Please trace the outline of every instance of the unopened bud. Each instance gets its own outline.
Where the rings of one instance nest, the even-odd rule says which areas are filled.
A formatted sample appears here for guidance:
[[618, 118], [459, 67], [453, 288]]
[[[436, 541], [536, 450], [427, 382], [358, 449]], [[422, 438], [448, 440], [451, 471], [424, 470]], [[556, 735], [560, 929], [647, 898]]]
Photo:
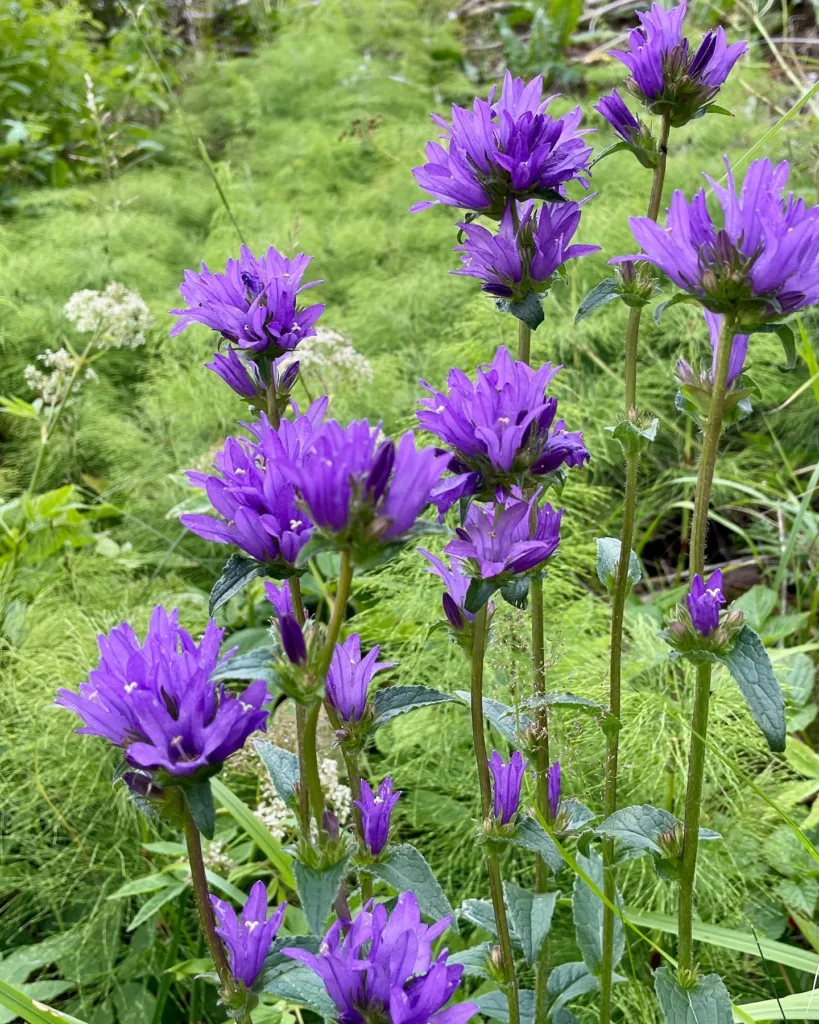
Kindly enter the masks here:
[[340, 833], [339, 819], [332, 811], [325, 809], [322, 816], [322, 828], [325, 834], [333, 841], [338, 840]]
[[364, 532], [363, 540], [367, 543], [375, 543], [379, 542], [392, 524], [393, 520], [389, 517], [385, 516], [376, 516], [368, 526]]
[[726, 646], [729, 642], [729, 635], [727, 630], [724, 626], [720, 626], [712, 633], [710, 638], [714, 646], [718, 648]]
[[739, 629], [744, 625], [745, 621], [744, 613], [740, 609], [734, 609], [727, 614], [724, 625], [730, 629]]
[[680, 641], [686, 638], [688, 634], [688, 631], [682, 623], [677, 621], [672, 621], [667, 628], [669, 634], [676, 640]]
[[494, 946], [489, 957], [492, 968], [498, 972], [502, 972], [503, 968], [503, 961], [502, 952], [499, 946]]
[[719, 289], [719, 282], [714, 272], [710, 270], [705, 270], [702, 275], [701, 280], [701, 285], [705, 293], [712, 296], [716, 295]]

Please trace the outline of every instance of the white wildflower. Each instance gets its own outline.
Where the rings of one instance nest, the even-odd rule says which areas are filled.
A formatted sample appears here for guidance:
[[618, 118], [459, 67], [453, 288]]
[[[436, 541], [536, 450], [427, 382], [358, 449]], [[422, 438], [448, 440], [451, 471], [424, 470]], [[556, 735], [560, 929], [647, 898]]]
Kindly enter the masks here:
[[98, 348], [135, 348], [145, 343], [145, 335], [152, 327], [154, 319], [139, 293], [128, 289], [122, 283], [110, 283], [102, 292], [87, 289], [76, 292], [70, 297], [64, 308], [64, 313], [80, 333], [93, 333], [97, 335], [95, 343]]
[[319, 763], [319, 776], [327, 803], [334, 811], [341, 825], [345, 824], [349, 820], [351, 811], [351, 789], [339, 782], [339, 771], [337, 762], [330, 758], [324, 758]]
[[203, 851], [203, 860], [206, 868], [220, 875], [225, 876], [235, 867], [235, 863], [229, 855], [224, 841], [212, 841], [206, 845]]
[[[373, 371], [370, 361], [355, 349], [350, 341], [338, 332], [318, 326], [316, 335], [302, 340], [297, 348], [288, 359], [288, 363], [298, 360], [302, 371], [314, 371], [324, 385], [342, 384], [352, 386], [371, 383], [373, 379]], [[279, 372], [284, 371], [285, 365], [284, 360]]]
[[[70, 380], [80, 359], [63, 347], [55, 351], [48, 349], [36, 357], [38, 362], [52, 372], [45, 372], [32, 363], [24, 368], [24, 379], [31, 390], [47, 406], [57, 406], [66, 396]], [[94, 381], [98, 379], [96, 374], [90, 367], [74, 384], [75, 391], [81, 381]]]

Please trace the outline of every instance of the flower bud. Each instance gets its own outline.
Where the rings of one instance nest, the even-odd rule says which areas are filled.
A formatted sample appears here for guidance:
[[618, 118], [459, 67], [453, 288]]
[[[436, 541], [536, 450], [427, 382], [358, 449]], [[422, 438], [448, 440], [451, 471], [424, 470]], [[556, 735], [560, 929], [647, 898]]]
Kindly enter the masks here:
[[680, 621], [673, 621], [667, 625], [667, 632], [676, 640], [680, 641], [684, 640], [688, 634], [686, 627]]
[[330, 809], [325, 809], [322, 816], [322, 830], [328, 836], [331, 841], [337, 841], [340, 834], [339, 818]]
[[742, 628], [745, 622], [745, 617], [743, 612], [738, 609], [729, 611], [725, 619], [724, 625], [728, 628], [733, 630]]

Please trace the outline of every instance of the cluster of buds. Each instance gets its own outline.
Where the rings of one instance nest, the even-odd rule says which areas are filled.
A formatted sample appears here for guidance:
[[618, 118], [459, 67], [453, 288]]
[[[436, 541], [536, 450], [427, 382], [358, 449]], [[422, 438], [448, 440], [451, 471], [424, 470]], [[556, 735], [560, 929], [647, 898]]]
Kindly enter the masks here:
[[683, 853], [685, 831], [683, 823], [678, 821], [672, 827], [658, 834], [656, 841], [660, 851], [662, 876], [667, 880], [677, 879], [679, 876]]
[[617, 296], [630, 308], [641, 308], [648, 304], [661, 290], [650, 264], [642, 261], [626, 260], [617, 265], [615, 273], [618, 286]]
[[658, 164], [658, 156], [657, 143], [649, 127], [631, 112], [615, 88], [610, 95], [602, 97], [594, 108], [602, 115], [616, 133], [620, 140], [596, 158], [595, 163], [608, 154], [617, 150], [628, 149], [634, 154], [643, 167], [654, 170]]
[[722, 570], [716, 569], [706, 583], [699, 574], [694, 576], [685, 601], [678, 606], [675, 618], [661, 635], [675, 651], [693, 661], [712, 660], [714, 656], [723, 655], [733, 649], [738, 635], [744, 624], [744, 616], [740, 610], [721, 610], [726, 601], [722, 588]]

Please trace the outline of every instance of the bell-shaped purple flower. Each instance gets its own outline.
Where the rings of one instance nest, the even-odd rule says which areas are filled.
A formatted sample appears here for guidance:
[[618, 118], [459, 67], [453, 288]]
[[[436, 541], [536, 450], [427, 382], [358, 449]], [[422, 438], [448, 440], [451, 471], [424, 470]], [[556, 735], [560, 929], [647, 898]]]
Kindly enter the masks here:
[[498, 751], [494, 751], [487, 762], [493, 779], [493, 815], [502, 825], [506, 825], [518, 813], [523, 778], [528, 764], [519, 751], [515, 751], [509, 761], [505, 763]]
[[458, 224], [467, 240], [454, 250], [462, 253], [463, 269], [451, 272], [456, 275], [470, 276], [483, 281], [482, 290], [498, 298], [521, 300], [531, 291], [542, 294], [550, 287], [555, 273], [566, 261], [600, 250], [599, 246], [569, 244], [579, 225], [582, 205], [574, 202], [543, 204], [536, 213], [534, 200], [524, 203], [509, 203], [501, 219], [498, 233], [494, 234], [477, 223]]
[[344, 427], [334, 421], [327, 422], [317, 434], [298, 465], [291, 464], [286, 471], [296, 486], [316, 526], [342, 545], [374, 544], [400, 540], [406, 535], [430, 501], [431, 491], [445, 470], [448, 459], [432, 448], [416, 450], [414, 432], [406, 432], [397, 444], [380, 436], [380, 429], [363, 420]]
[[369, 686], [375, 674], [388, 668], [393, 667], [395, 663], [377, 662], [380, 648], [377, 644], [362, 658], [359, 634], [352, 634], [341, 644], [336, 644], [328, 671], [325, 687], [327, 699], [345, 724], [360, 721], [367, 705]]
[[389, 837], [391, 813], [402, 792], [393, 790], [392, 778], [388, 777], [383, 780], [376, 794], [365, 779], [361, 781], [361, 799], [354, 802], [360, 813], [362, 832], [369, 853], [374, 857], [378, 857], [384, 849]]
[[[444, 583], [446, 590], [442, 598], [443, 611], [452, 629], [458, 632], [464, 631], [468, 623], [474, 621], [474, 613], [469, 612], [465, 607], [466, 595], [471, 579], [461, 572], [457, 560], [451, 559], [449, 567], [441, 560], [426, 550], [419, 548], [419, 553], [429, 561], [431, 566], [427, 571], [439, 577]], [[490, 602], [489, 614], [491, 615], [494, 607]]]
[[235, 980], [242, 982], [246, 988], [251, 989], [262, 970], [264, 960], [281, 925], [287, 904], [282, 902], [268, 920], [268, 896], [265, 883], [259, 879], [252, 887], [239, 917], [229, 904], [211, 894], [210, 898], [217, 920], [216, 934], [221, 938], [228, 953], [231, 973]]
[[[749, 338], [748, 334], [736, 334], [733, 338], [727, 378], [727, 386], [731, 387], [743, 371], [744, 363], [747, 356]], [[719, 339], [722, 327], [723, 317], [706, 309], [704, 313], [709, 332], [709, 337], [713, 352], [710, 380], [714, 381], [717, 371], [717, 355]]]
[[433, 944], [449, 926], [449, 916], [430, 926], [422, 924], [417, 899], [411, 891], [400, 895], [391, 913], [384, 904], [368, 903], [351, 921], [338, 920], [329, 929], [317, 955], [298, 948], [286, 948], [285, 954], [309, 967], [324, 983], [327, 992], [335, 1005], [340, 1024], [364, 1024], [368, 1021], [389, 1021], [393, 1024], [464, 1024], [479, 1012], [475, 1003], [459, 1003], [443, 1009], [459, 985], [464, 969], [460, 964], [447, 964], [448, 951], [444, 949], [434, 958]]
[[227, 661], [234, 651], [220, 657], [219, 648], [224, 633], [211, 619], [199, 644], [178, 624], [178, 610], [168, 614], [162, 606], [155, 609], [143, 645], [129, 624], [122, 623], [105, 636], [99, 636], [100, 663], [76, 692], [60, 689], [56, 703], [76, 713], [85, 724], [76, 732], [101, 736], [122, 749], [127, 764], [146, 771], [161, 770], [177, 777], [190, 776], [202, 769], [212, 770], [242, 748], [250, 734], [265, 727], [268, 713], [262, 707], [271, 698], [263, 679], [253, 683], [240, 695], [233, 694], [211, 679], [216, 669]]
[[643, 127], [641, 122], [632, 113], [615, 88], [610, 95], [603, 96], [594, 107], [604, 118], [620, 138], [631, 145], [639, 140]]
[[296, 666], [304, 666], [307, 661], [307, 650], [303, 632], [294, 611], [289, 580], [285, 580], [279, 588], [269, 580], [265, 582], [265, 595], [274, 607], [275, 613], [274, 619], [279, 631], [282, 647], [288, 660]]
[[192, 471], [186, 475], [192, 484], [205, 490], [214, 509], [221, 518], [202, 514], [185, 514], [179, 519], [189, 530], [206, 540], [236, 546], [258, 561], [285, 573], [292, 568], [301, 549], [310, 538], [313, 524], [298, 503], [295, 489], [288, 475], [298, 463], [317, 430], [326, 407], [326, 399], [316, 400], [304, 416], [296, 408], [296, 421], [283, 420], [276, 431], [262, 413], [259, 423], [250, 428], [256, 438], [255, 442], [245, 438], [228, 438], [222, 451], [216, 454], [214, 464], [219, 476]]
[[502, 503], [500, 514], [496, 513], [495, 507], [474, 503], [470, 506], [463, 526], [456, 529], [457, 537], [446, 546], [445, 552], [468, 565], [473, 575], [484, 580], [528, 573], [542, 566], [557, 550], [560, 540], [560, 526], [563, 510], [554, 511], [549, 503], [536, 510], [535, 521], [532, 525], [532, 511], [536, 506], [539, 492], [528, 502], [512, 496]]
[[705, 34], [698, 49], [692, 53], [689, 40], [682, 35], [687, 6], [684, 2], [668, 10], [655, 2], [647, 13], [637, 12], [641, 25], [629, 33], [629, 51], [612, 50], [608, 52], [624, 64], [631, 73], [627, 87], [654, 112], [670, 116], [671, 124], [677, 126], [685, 124], [712, 101], [738, 59], [747, 49], [747, 42], [737, 42], [728, 46], [723, 28]]
[[557, 817], [560, 805], [561, 791], [561, 766], [559, 761], [555, 761], [549, 768], [547, 774], [547, 795], [550, 818], [553, 820]]
[[579, 107], [560, 118], [551, 117], [546, 111], [555, 96], [542, 101], [542, 78], [538, 76], [527, 84], [507, 72], [500, 98], [494, 102], [494, 87], [487, 101], [475, 98], [472, 111], [453, 105], [451, 125], [436, 114], [432, 118], [444, 131], [440, 142], [430, 142], [426, 148], [427, 164], [413, 170], [417, 183], [435, 198], [414, 205], [413, 211], [440, 203], [482, 213], [499, 220], [511, 199], [547, 198], [571, 180], [578, 179], [585, 185], [592, 151], [583, 141], [584, 130], [579, 129], [582, 114]]
[[718, 568], [711, 575], [706, 585], [702, 576], [698, 574], [693, 577], [686, 600], [689, 613], [694, 627], [703, 637], [707, 637], [719, 625], [720, 607], [726, 603], [726, 599], [722, 591], [722, 571]]
[[302, 253], [290, 261], [271, 246], [263, 256], [257, 258], [246, 246], [242, 246], [239, 260], [229, 259], [224, 273], [211, 273], [203, 262], [201, 273], [186, 270], [180, 291], [188, 307], [170, 311], [180, 318], [171, 331], [171, 335], [177, 335], [192, 323], [201, 323], [216, 331], [233, 344], [257, 356], [263, 354], [276, 356], [292, 350], [305, 338], [315, 335], [314, 325], [325, 308], [321, 303], [302, 308], [297, 300], [301, 292], [321, 282], [301, 283], [311, 258]]
[[699, 191], [689, 204], [680, 190], [674, 193], [664, 229], [649, 218], [631, 218], [630, 227], [644, 253], [617, 259], [642, 259], [654, 264], [672, 279], [676, 285], [698, 299], [707, 308], [715, 312], [731, 313], [751, 321], [774, 319], [819, 302], [819, 206], [809, 207], [804, 200], [784, 191], [790, 171], [786, 161], [774, 167], [768, 159], [754, 161], [748, 168], [740, 193], [737, 189], [726, 157], [728, 183], [726, 188], [707, 176], [723, 211], [717, 224], [708, 211], [704, 189]]
[[204, 364], [223, 379], [237, 395], [249, 399], [255, 399], [263, 392], [264, 388], [258, 369], [254, 363], [242, 360], [233, 347], [229, 345], [224, 352], [215, 352], [212, 362]]
[[449, 467], [456, 477], [443, 480], [434, 490], [432, 499], [442, 514], [463, 496], [494, 491], [497, 487], [510, 488], [526, 474], [531, 482], [564, 466], [580, 467], [591, 457], [583, 444], [581, 432], [568, 432], [563, 420], [556, 420], [558, 399], [547, 395], [547, 388], [560, 368], [547, 363], [535, 370], [522, 361], [514, 361], [506, 348], [501, 345], [490, 363], [478, 368], [474, 383], [460, 369], [452, 369], [447, 377], [448, 393], [441, 392], [421, 381], [431, 397], [422, 399], [418, 419], [423, 427], [438, 437], [453, 452]]

